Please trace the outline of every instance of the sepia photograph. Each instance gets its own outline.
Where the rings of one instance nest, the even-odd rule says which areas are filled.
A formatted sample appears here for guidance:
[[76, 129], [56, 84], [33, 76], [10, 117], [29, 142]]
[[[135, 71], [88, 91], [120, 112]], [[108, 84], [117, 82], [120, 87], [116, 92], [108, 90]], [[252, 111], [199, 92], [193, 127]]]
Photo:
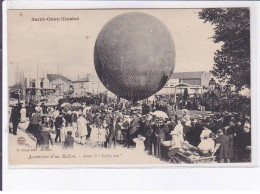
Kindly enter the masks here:
[[248, 164], [252, 163], [251, 150], [251, 131], [257, 130], [251, 127], [251, 104], [250, 9], [246, 7], [234, 8], [155, 9], [87, 9], [55, 10], [41, 9], [19, 10], [11, 9], [7, 11], [7, 34], [8, 92], [8, 138], [9, 166], [50, 166], [67, 165], [102, 166], [129, 166], [140, 165], [144, 167], [155, 166], [207, 165]]

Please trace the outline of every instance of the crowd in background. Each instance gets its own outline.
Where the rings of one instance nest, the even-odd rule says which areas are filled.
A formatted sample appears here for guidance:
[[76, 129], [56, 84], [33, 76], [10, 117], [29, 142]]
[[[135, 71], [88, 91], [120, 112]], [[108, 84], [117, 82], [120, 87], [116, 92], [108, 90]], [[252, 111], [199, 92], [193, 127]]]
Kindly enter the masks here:
[[[163, 160], [167, 155], [164, 150], [164, 141], [170, 141], [173, 148], [180, 148], [179, 142], [184, 141], [188, 142], [192, 145], [199, 148], [204, 156], [209, 156], [216, 152], [219, 162], [243, 161], [249, 158], [250, 152], [248, 148], [251, 146], [251, 121], [249, 112], [237, 107], [239, 103], [243, 105], [249, 103], [242, 98], [233, 99], [229, 105], [229, 110], [215, 111], [210, 114], [204, 115], [190, 115], [188, 110], [200, 110], [202, 105], [207, 110], [210, 102], [203, 104], [203, 98], [199, 102], [197, 98], [185, 98], [178, 97], [178, 103], [174, 105], [165, 98], [158, 98], [152, 101], [146, 101], [141, 104], [141, 108], [129, 102], [125, 101], [118, 103], [114, 100], [110, 100], [105, 103], [101, 103], [98, 105], [87, 106], [85, 102], [80, 102], [81, 106], [69, 108], [65, 111], [60, 105], [47, 107], [43, 106], [37, 106], [33, 103], [29, 103], [27, 106], [19, 104], [14, 107], [9, 109], [9, 118], [12, 125], [10, 128], [10, 133], [17, 134], [17, 128], [20, 122], [26, 122], [27, 117], [30, 122], [25, 132], [32, 134], [35, 138], [37, 147], [44, 149], [49, 149], [50, 144], [56, 144], [60, 145], [65, 149], [69, 149], [74, 147], [76, 138], [79, 144], [84, 145], [89, 143], [92, 148], [100, 147], [107, 148], [116, 148], [116, 146], [122, 146], [128, 148], [137, 147], [135, 148], [147, 150], [147, 154], [154, 155]], [[160, 111], [164, 112], [169, 116], [152, 115], [156, 111]], [[175, 110], [176, 105], [178, 109], [185, 109], [180, 115]], [[54, 142], [50, 134], [54, 132], [55, 134]], [[228, 107], [220, 103], [219, 107]]]
[[244, 96], [234, 95], [236, 96], [226, 97], [217, 97], [216, 95], [210, 96], [212, 95], [195, 95], [187, 97], [186, 98], [182, 95], [177, 95], [176, 97], [176, 101], [177, 103], [174, 102], [174, 96], [171, 96], [167, 97], [163, 96], [159, 97], [160, 100], [171, 106], [175, 109], [179, 109], [180, 110], [184, 109], [193, 110], [207, 111], [218, 112], [222, 112], [226, 111], [231, 112], [241, 112], [242, 109], [245, 113], [250, 114], [250, 99]]

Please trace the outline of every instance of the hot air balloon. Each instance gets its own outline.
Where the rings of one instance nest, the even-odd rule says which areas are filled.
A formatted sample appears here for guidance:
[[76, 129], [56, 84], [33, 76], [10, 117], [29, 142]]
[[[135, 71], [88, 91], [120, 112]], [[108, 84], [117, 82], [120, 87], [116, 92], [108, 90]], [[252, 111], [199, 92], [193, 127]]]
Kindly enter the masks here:
[[135, 101], [147, 98], [162, 89], [169, 79], [173, 72], [175, 64], [175, 49], [172, 37], [169, 31], [161, 21], [150, 15], [137, 12], [131, 12], [114, 17], [104, 25], [97, 37], [94, 50], [94, 61], [97, 74], [104, 86], [119, 97], [129, 100]]

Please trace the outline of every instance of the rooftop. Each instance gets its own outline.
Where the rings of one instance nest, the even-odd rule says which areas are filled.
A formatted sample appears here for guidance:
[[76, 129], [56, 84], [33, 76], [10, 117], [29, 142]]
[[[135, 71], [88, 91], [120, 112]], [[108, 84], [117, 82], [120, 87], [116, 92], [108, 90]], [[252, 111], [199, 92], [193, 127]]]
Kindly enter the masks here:
[[88, 82], [89, 81], [89, 77], [86, 77], [79, 79], [72, 82], [73, 83], [84, 82]]
[[204, 71], [199, 71], [197, 72], [177, 72], [172, 74], [171, 79], [189, 79], [194, 78], [192, 79], [197, 78], [197, 79], [201, 78], [204, 73], [207, 73]]
[[56, 80], [56, 79], [60, 79], [66, 82], [71, 83], [72, 81], [66, 77], [62, 75], [56, 74], [47, 74], [47, 77], [50, 82]]
[[9, 87], [9, 91], [10, 93], [17, 92], [20, 90], [22, 90], [22, 85], [20, 83], [16, 83], [15, 85]]

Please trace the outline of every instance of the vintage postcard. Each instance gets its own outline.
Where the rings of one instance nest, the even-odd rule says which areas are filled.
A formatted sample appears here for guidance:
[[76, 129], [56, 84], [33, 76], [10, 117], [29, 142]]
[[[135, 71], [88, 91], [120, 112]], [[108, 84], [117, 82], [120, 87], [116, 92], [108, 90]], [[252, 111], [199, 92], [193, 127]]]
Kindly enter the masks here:
[[250, 8], [204, 8], [202, 9], [96, 9], [54, 10], [7, 10], [8, 79], [9, 115], [9, 164], [13, 166], [44, 166], [67, 165], [109, 166], [114, 165], [126, 166], [133, 165], [152, 166], [205, 165], [251, 164], [251, 132], [257, 129], [251, 128], [250, 23]]

